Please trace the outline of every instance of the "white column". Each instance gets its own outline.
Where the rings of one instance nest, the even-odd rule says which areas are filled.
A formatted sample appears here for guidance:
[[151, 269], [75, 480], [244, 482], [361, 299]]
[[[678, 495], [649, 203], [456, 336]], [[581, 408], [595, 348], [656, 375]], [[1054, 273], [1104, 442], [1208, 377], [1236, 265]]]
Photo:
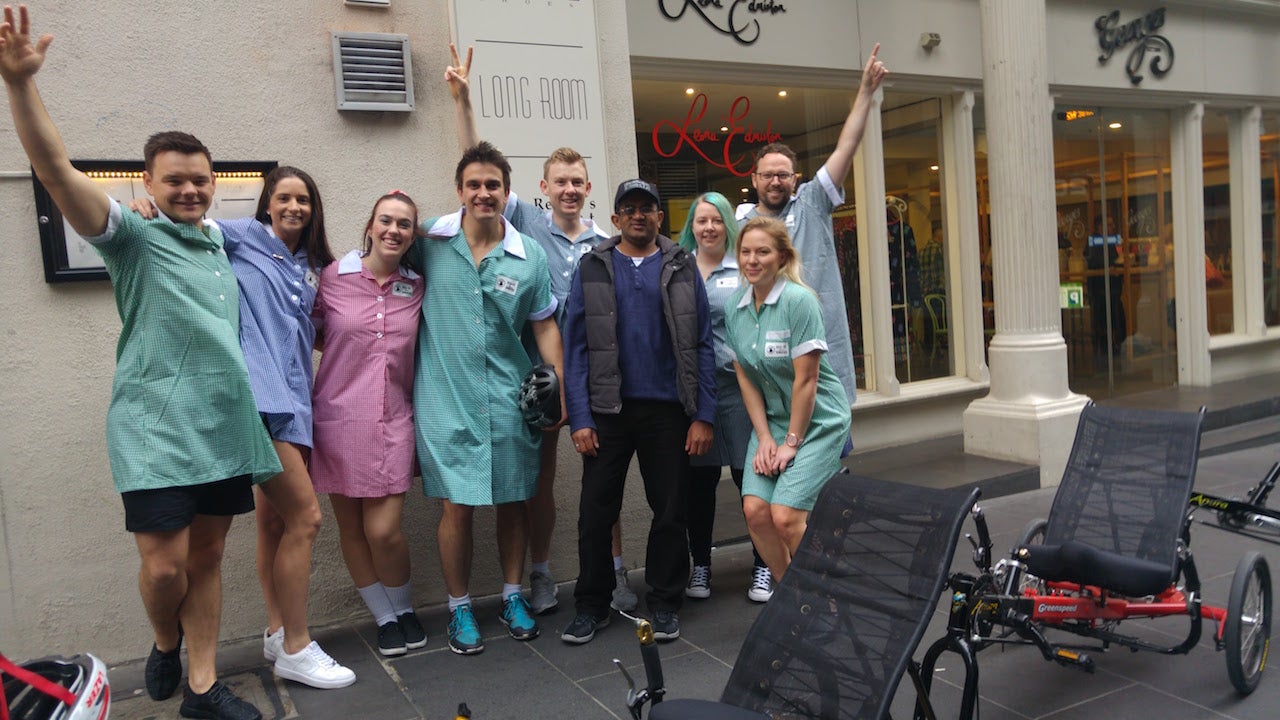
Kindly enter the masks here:
[[947, 243], [946, 247], [948, 267], [953, 282], [950, 300], [953, 317], [950, 332], [956, 358], [956, 373], [975, 381], [984, 383], [990, 379], [984, 349], [981, 284], [981, 250], [979, 244], [973, 112], [974, 96], [973, 91], [963, 91], [943, 100], [943, 155], [942, 162], [945, 218]]
[[899, 395], [900, 385], [895, 375], [893, 335], [892, 331], [888, 236], [885, 214], [885, 188], [881, 109], [884, 91], [883, 86], [874, 94], [863, 136], [853, 164], [855, 176], [855, 199], [857, 210], [859, 266], [862, 280], [862, 308], [866, 373], [876, 393], [891, 397]]
[[1211, 373], [1204, 259], [1203, 150], [1202, 122], [1204, 111], [1204, 103], [1192, 103], [1186, 110], [1171, 112], [1171, 175], [1172, 209], [1174, 240], [1176, 320], [1178, 363], [1178, 381], [1180, 385], [1207, 386], [1211, 385]]
[[1231, 222], [1233, 303], [1235, 332], [1254, 337], [1265, 336], [1264, 294], [1263, 273], [1261, 259], [1263, 255], [1262, 240], [1261, 165], [1261, 107], [1254, 106], [1241, 111], [1229, 124], [1229, 149]]
[[1060, 328], [1051, 101], [1048, 93], [1045, 0], [979, 0], [990, 185], [993, 281], [996, 333], [989, 347], [990, 393], [967, 407], [963, 421], [966, 452], [1039, 465], [1042, 486], [1057, 484], [1062, 476], [1079, 413], [1089, 399], [1069, 391], [1066, 347]]

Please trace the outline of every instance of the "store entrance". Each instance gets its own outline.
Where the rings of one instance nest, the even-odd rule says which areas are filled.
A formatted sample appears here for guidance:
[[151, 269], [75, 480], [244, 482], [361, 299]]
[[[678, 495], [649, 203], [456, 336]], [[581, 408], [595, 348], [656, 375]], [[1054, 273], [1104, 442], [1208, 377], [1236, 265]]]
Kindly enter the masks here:
[[1114, 397], [1177, 384], [1177, 373], [1170, 172], [1169, 112], [1161, 110], [1100, 108], [1071, 105], [1054, 108], [1055, 188], [1062, 327], [1068, 351], [1069, 384], [1072, 390], [1096, 398]]

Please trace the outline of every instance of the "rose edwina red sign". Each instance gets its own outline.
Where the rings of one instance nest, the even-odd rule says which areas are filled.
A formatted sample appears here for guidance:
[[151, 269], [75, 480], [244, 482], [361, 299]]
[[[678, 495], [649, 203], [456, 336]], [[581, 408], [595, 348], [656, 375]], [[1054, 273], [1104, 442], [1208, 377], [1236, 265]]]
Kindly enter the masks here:
[[745, 177], [751, 174], [754, 164], [753, 154], [748, 146], [782, 141], [783, 135], [772, 128], [772, 119], [766, 119], [763, 129], [757, 127], [749, 120], [751, 100], [746, 96], [739, 96], [732, 101], [727, 115], [711, 129], [697, 126], [705, 119], [710, 103], [705, 93], [699, 93], [693, 99], [683, 122], [667, 119], [661, 120], [654, 124], [651, 134], [652, 145], [658, 156], [671, 159], [687, 148], [703, 160], [738, 177]]

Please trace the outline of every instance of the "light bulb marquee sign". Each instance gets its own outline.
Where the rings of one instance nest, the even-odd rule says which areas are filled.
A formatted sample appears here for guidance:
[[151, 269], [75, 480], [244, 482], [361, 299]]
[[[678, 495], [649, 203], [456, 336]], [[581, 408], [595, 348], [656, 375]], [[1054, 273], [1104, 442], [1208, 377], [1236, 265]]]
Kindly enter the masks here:
[[1174, 63], [1174, 50], [1168, 38], [1156, 33], [1164, 26], [1166, 14], [1165, 7], [1160, 7], [1139, 18], [1121, 24], [1119, 9], [1098, 17], [1094, 25], [1102, 54], [1098, 56], [1098, 64], [1106, 64], [1115, 52], [1132, 45], [1125, 65], [1125, 69], [1131, 83], [1136, 87], [1145, 79], [1142, 73], [1145, 64], [1153, 77], [1160, 79], [1168, 73]]

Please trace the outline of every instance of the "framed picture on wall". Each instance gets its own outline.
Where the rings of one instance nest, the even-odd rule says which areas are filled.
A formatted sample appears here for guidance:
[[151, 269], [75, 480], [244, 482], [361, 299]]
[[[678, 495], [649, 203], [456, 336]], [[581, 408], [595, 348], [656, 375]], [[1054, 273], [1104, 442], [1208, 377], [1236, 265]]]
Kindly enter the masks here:
[[[33, 172], [32, 176], [45, 279], [47, 283], [109, 280], [102, 257], [66, 222], [46, 189]], [[213, 167], [217, 184], [213, 202], [206, 216], [213, 219], [246, 217], [253, 214], [262, 189], [265, 175], [278, 165], [275, 161], [248, 162], [214, 162]], [[87, 174], [105, 193], [125, 206], [131, 199], [148, 197], [142, 182], [143, 161], [72, 160], [73, 166]]]

